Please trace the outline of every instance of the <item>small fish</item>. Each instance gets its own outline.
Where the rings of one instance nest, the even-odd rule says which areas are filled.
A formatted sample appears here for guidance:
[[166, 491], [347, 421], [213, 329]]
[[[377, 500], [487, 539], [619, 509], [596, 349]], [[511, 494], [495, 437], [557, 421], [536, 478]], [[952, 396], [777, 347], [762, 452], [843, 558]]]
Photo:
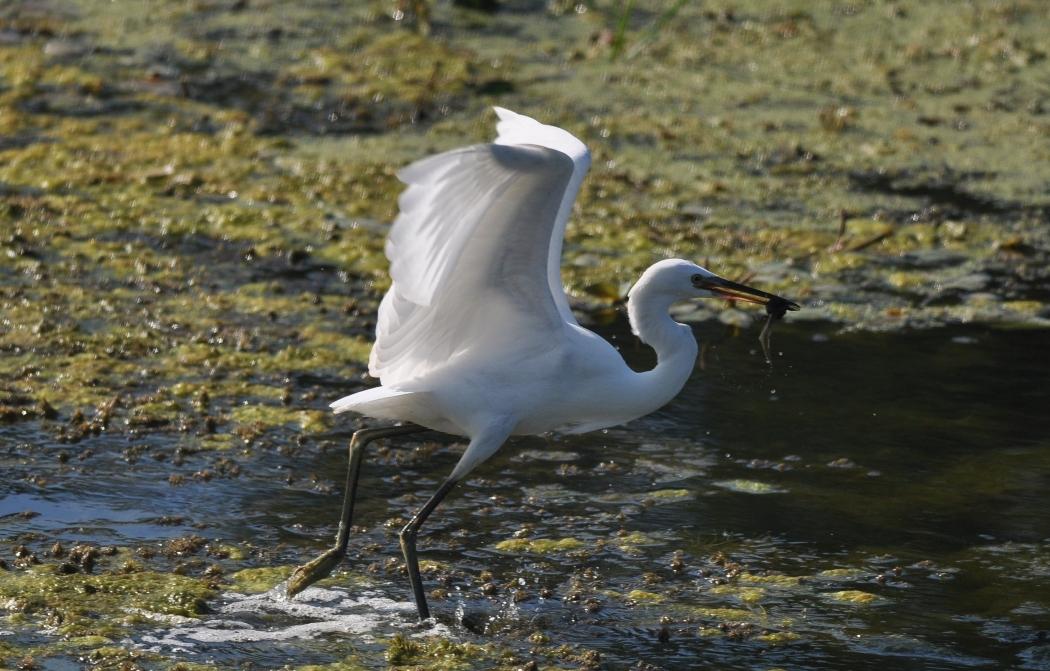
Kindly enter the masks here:
[[788, 310], [799, 310], [800, 306], [778, 296], [773, 296], [765, 305], [765, 310], [768, 316], [764, 326], [758, 338], [762, 346], [764, 357], [767, 364], [772, 365], [770, 354], [770, 341], [773, 321], [782, 319]]

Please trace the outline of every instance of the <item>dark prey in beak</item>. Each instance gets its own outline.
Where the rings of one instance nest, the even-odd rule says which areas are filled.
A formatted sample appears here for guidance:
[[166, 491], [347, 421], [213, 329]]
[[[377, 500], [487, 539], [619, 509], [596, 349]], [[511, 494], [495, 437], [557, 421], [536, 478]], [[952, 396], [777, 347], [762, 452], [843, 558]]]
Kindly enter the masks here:
[[770, 348], [771, 325], [773, 321], [783, 318], [787, 311], [795, 311], [800, 309], [799, 305], [784, 298], [738, 283], [719, 277], [697, 278], [693, 283], [699, 288], [705, 289], [731, 300], [740, 300], [764, 305], [768, 317], [759, 337], [766, 363], [771, 365]]
[[799, 306], [780, 297], [775, 296], [765, 304], [765, 310], [771, 319], [782, 319], [787, 310], [798, 310]]

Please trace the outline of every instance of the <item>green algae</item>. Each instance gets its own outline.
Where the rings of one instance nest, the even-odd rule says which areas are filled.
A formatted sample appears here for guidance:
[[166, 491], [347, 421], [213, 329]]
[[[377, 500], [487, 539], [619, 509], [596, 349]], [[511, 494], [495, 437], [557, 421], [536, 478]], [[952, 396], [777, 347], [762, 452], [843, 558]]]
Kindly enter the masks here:
[[663, 489], [646, 493], [646, 497], [658, 503], [669, 502], [674, 502], [691, 499], [695, 496], [692, 491], [684, 489]]
[[869, 575], [869, 572], [856, 568], [847, 568], [842, 568], [828, 569], [818, 572], [815, 577], [822, 579], [833, 580], [855, 580]]
[[352, 656], [345, 659], [327, 664], [313, 664], [298, 666], [294, 667], [295, 671], [365, 671], [370, 667], [364, 666], [358, 658]]
[[241, 561], [247, 559], [248, 553], [245, 548], [237, 545], [227, 544], [210, 544], [208, 548], [209, 554], [231, 560], [236, 561]]
[[736, 577], [739, 582], [782, 588], [790, 588], [798, 586], [803, 579], [798, 576], [792, 576], [780, 574], [773, 574], [757, 575], [750, 573], [742, 573]]
[[760, 587], [747, 587], [732, 585], [721, 585], [710, 588], [709, 593], [716, 596], [727, 597], [749, 606], [757, 604], [762, 601], [766, 594], [766, 590]]
[[330, 425], [330, 413], [325, 413], [321, 411], [313, 411], [299, 410], [282, 406], [250, 405], [243, 405], [232, 409], [229, 413], [230, 419], [238, 424], [247, 425], [264, 429], [289, 425], [297, 426], [306, 433], [315, 433], [326, 430]]
[[637, 589], [630, 591], [623, 595], [628, 602], [633, 602], [637, 604], [657, 604], [665, 601], [666, 597], [658, 593]]
[[477, 663], [491, 654], [490, 647], [469, 643], [459, 643], [442, 637], [409, 638], [399, 633], [387, 646], [386, 659], [390, 666], [395, 668], [404, 666], [435, 671], [457, 671], [463, 669], [476, 668]]
[[660, 545], [661, 541], [653, 535], [638, 531], [633, 531], [628, 533], [622, 533], [609, 540], [610, 544], [618, 548], [625, 553], [636, 554], [640, 553], [644, 547]]
[[[228, 582], [233, 590], [245, 594], [259, 594], [270, 591], [279, 586], [289, 578], [296, 566], [265, 566], [241, 569], [228, 576]], [[371, 586], [370, 580], [365, 576], [354, 573], [337, 572], [315, 584], [325, 587], [339, 586], [354, 589]], [[422, 568], [428, 562], [421, 562], [421, 569], [426, 576], [434, 567]], [[229, 558], [235, 560], [240, 558], [232, 554]]]
[[790, 643], [801, 639], [800, 635], [794, 632], [788, 632], [771, 632], [760, 634], [754, 638], [757, 640], [775, 645]]
[[601, 497], [601, 501], [612, 503], [651, 505], [669, 504], [688, 500], [694, 498], [694, 493], [684, 489], [664, 489], [645, 492], [614, 492], [606, 494]]
[[748, 621], [763, 617], [754, 611], [737, 608], [715, 607], [697, 606], [689, 609], [690, 614], [706, 619], [731, 622]]
[[246, 593], [261, 593], [269, 591], [287, 579], [294, 570], [295, 566], [272, 566], [268, 567], [247, 568], [240, 570], [228, 577], [236, 590]]
[[842, 590], [840, 591], [825, 593], [825, 597], [837, 603], [844, 603], [861, 606], [876, 604], [885, 602], [885, 600], [877, 595], [859, 590]]
[[206, 582], [186, 576], [145, 571], [126, 573], [104, 573], [96, 575], [58, 573], [55, 566], [43, 566], [25, 571], [0, 571], [0, 594], [7, 612], [16, 614], [22, 619], [44, 618], [50, 611], [62, 613], [58, 632], [68, 637], [100, 637], [86, 641], [119, 638], [127, 621], [136, 617], [167, 616], [198, 617], [204, 612], [206, 601], [216, 595]]
[[556, 539], [538, 539], [516, 538], [501, 541], [495, 545], [496, 549], [504, 552], [515, 553], [529, 553], [545, 555], [574, 552], [587, 547], [583, 540], [567, 537]]
[[171, 671], [217, 671], [220, 667], [214, 665], [184, 661], [180, 661], [170, 667]]
[[719, 487], [733, 492], [759, 495], [784, 493], [786, 490], [771, 484], [758, 481], [739, 479], [715, 481], [713, 484]]

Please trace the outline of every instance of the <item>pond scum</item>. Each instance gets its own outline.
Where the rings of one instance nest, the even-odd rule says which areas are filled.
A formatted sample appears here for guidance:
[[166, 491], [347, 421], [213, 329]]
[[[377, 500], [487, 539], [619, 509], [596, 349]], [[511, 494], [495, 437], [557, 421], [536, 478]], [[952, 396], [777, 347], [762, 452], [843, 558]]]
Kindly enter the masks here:
[[[270, 451], [332, 446], [326, 401], [362, 386], [375, 309], [388, 281], [382, 249], [386, 226], [396, 213], [397, 168], [428, 153], [492, 137], [495, 103], [568, 128], [591, 146], [595, 160], [568, 231], [564, 278], [576, 307], [592, 322], [610, 319], [635, 275], [658, 257], [679, 255], [805, 303], [801, 317], [862, 329], [892, 330], [974, 322], [1033, 327], [1049, 325], [1050, 105], [1045, 2], [791, 2], [719, 0], [701, 3], [535, 2], [463, 3], [240, 0], [69, 2], [12, 1], [0, 6], [0, 441], [19, 443], [1, 457], [6, 476], [42, 490], [105, 458], [170, 464], [169, 487], [235, 479]], [[206, 666], [122, 643], [133, 629], [164, 618], [198, 618], [226, 591], [264, 592], [316, 547], [271, 554], [246, 541], [213, 542], [189, 532], [161, 543], [64, 545], [42, 531], [6, 537], [0, 544], [0, 630], [0, 665], [29, 669], [50, 655], [65, 655], [96, 667], [198, 669]], [[580, 575], [568, 597], [588, 609], [612, 602], [659, 611], [668, 626], [779, 645], [798, 638], [790, 623], [761, 607], [768, 594], [838, 580], [813, 608], [878, 608], [882, 600], [843, 576], [758, 575], [720, 555], [702, 560], [724, 582], [712, 603], [686, 612], [668, 601], [659, 576], [620, 594]], [[526, 646], [393, 634], [340, 661], [300, 668], [598, 668], [600, 654], [547, 633], [525, 631]], [[492, 552], [549, 557], [600, 552], [627, 556], [661, 540], [632, 535], [598, 548], [577, 538], [530, 538], [527, 533], [489, 548]], [[427, 572], [505, 595], [508, 588], [490, 576], [432, 563]], [[729, 305], [707, 305], [685, 316], [743, 327], [753, 316]], [[292, 473], [306, 489], [327, 486]], [[416, 451], [455, 449], [421, 443]], [[497, 6], [493, 13], [457, 5]]]

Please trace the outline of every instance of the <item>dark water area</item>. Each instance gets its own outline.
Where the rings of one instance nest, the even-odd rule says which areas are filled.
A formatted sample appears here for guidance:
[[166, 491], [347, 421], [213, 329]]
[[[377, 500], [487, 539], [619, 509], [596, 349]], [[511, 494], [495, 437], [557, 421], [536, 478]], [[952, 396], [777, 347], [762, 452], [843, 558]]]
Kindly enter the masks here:
[[[831, 336], [794, 332], [777, 338], [782, 353], [770, 371], [746, 364], [757, 354], [729, 343], [718, 348], [718, 361], [709, 375], [701, 375], [667, 410], [679, 432], [711, 431], [711, 447], [735, 459], [782, 461], [787, 454], [799, 455], [808, 466], [778, 474], [778, 481], [796, 493], [797, 504], [779, 507], [762, 524], [790, 527], [792, 518], [816, 520], [815, 533], [799, 532], [815, 543], [833, 536], [846, 544], [863, 543], [873, 535], [921, 552], [969, 545], [987, 537], [1036, 542], [1047, 537], [1047, 509], [1039, 505], [1050, 474], [1036, 468], [1050, 432], [1045, 381], [1050, 366], [1037, 361], [1046, 345], [1046, 332], [985, 330], [972, 328], [881, 335], [857, 333]], [[839, 459], [854, 462], [841, 469], [854, 475], [845, 483], [838, 472], [812, 473], [814, 467]]]
[[[852, 332], [816, 323], [780, 324], [773, 335], [773, 366], [766, 366], [752, 328], [739, 333], [711, 323], [695, 327], [704, 346], [701, 364], [683, 392], [666, 408], [629, 426], [570, 438], [515, 440], [455, 493], [424, 528], [421, 550], [437, 626], [414, 625], [408, 582], [397, 567], [396, 530], [453, 466], [462, 447], [442, 438], [382, 446], [367, 461], [346, 571], [290, 603], [264, 585], [253, 594], [237, 573], [221, 587], [199, 619], [143, 620], [126, 631], [125, 647], [171, 660], [193, 660], [227, 668], [354, 662], [361, 668], [384, 668], [394, 633], [440, 637], [560, 668], [587, 667], [580, 650], [596, 653], [591, 668], [876, 669], [1046, 668], [1050, 660], [1050, 421], [1046, 414], [1046, 331], [967, 327], [887, 334]], [[335, 527], [345, 455], [341, 450], [259, 450], [242, 476], [171, 487], [162, 461], [127, 459], [125, 437], [94, 438], [91, 468], [59, 466], [39, 432], [24, 424], [1, 428], [6, 479], [0, 486], [0, 523], [9, 562], [15, 542], [43, 548], [54, 541], [152, 548], [191, 533], [250, 550], [233, 563], [250, 571], [299, 564], [323, 548]], [[602, 329], [637, 367], [647, 365], [652, 353], [634, 343], [623, 323]], [[503, 668], [484, 655], [439, 662], [423, 668]], [[5, 623], [6, 642], [29, 641], [29, 632]], [[350, 423], [328, 436], [337, 444], [352, 433]], [[569, 644], [578, 657], [559, 659], [553, 649]], [[304, 487], [303, 479], [330, 486]]]

